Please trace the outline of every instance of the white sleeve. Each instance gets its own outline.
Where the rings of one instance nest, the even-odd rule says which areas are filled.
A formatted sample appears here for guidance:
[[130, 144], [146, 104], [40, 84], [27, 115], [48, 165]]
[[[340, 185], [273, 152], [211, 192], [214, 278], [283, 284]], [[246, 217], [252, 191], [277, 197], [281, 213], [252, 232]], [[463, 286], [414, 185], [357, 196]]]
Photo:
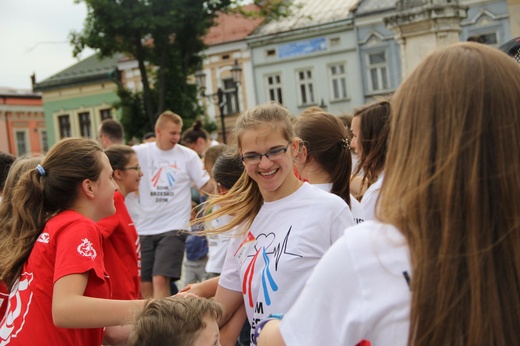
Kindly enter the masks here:
[[362, 318], [365, 310], [365, 302], [363, 298], [359, 280], [344, 236], [334, 244], [317, 265], [299, 297], [288, 313], [283, 317], [280, 329], [283, 338], [287, 346], [344, 345], [355, 345], [362, 339], [364, 322]]
[[341, 211], [332, 221], [330, 227], [331, 241], [331, 245], [343, 236], [346, 228], [356, 225], [350, 209], [349, 210], [348, 205], [345, 205], [345, 208], [341, 210]]
[[361, 204], [363, 208], [365, 216], [365, 221], [372, 220], [376, 220], [375, 215], [376, 203], [379, 195], [380, 189], [376, 189], [372, 190], [368, 189], [361, 201]]
[[191, 179], [195, 184], [199, 188], [203, 187], [210, 179], [209, 175], [204, 168], [202, 160], [195, 154], [190, 155], [188, 163], [188, 173]]
[[241, 238], [235, 238], [230, 241], [224, 264], [221, 275], [219, 279], [219, 285], [229, 290], [236, 291], [241, 291], [241, 282], [239, 270], [240, 270], [240, 266], [238, 261], [234, 255], [237, 249], [241, 242]]

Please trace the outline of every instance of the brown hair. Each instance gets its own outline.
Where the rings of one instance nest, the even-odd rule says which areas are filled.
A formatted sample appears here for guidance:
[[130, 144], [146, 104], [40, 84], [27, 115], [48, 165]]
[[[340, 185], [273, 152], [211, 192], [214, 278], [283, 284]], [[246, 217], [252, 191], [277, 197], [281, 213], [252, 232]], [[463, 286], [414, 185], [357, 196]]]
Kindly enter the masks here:
[[123, 170], [128, 163], [130, 159], [131, 155], [136, 154], [134, 150], [130, 147], [126, 145], [113, 145], [104, 151], [110, 162], [110, 164], [113, 170]]
[[[363, 174], [362, 183], [363, 188], [361, 190], [363, 193], [371, 185], [376, 182], [379, 176], [383, 171], [385, 166], [390, 119], [390, 113], [391, 109], [388, 97], [366, 105], [355, 110], [354, 117], [360, 117], [360, 130], [358, 136], [360, 144], [362, 148], [358, 163], [352, 176], [357, 176], [362, 170]], [[361, 195], [356, 197], [362, 197]]]
[[296, 135], [300, 138], [307, 149], [309, 159], [315, 160], [324, 171], [330, 176], [330, 181], [333, 183], [331, 192], [339, 196], [350, 206], [350, 181], [352, 160], [345, 127], [339, 118], [331, 114], [322, 111], [302, 115], [294, 124]]
[[[228, 146], [225, 144], [217, 144], [219, 145], [212, 146], [207, 149], [204, 154], [203, 160], [205, 168], [209, 166], [213, 166], [220, 155], [222, 155], [227, 149], [228, 151]], [[209, 173], [211, 177], [212, 176], [212, 172], [207, 172]]]
[[168, 297], [160, 299], [152, 299], [147, 302], [144, 308], [138, 315], [132, 332], [128, 341], [128, 346], [184, 346], [193, 344], [201, 330], [207, 326], [203, 319], [208, 317], [215, 320], [221, 319], [222, 313], [222, 308], [217, 302], [211, 299], [196, 297]]
[[117, 143], [122, 143], [123, 141], [123, 128], [121, 124], [117, 121], [113, 119], [105, 119], [101, 122], [100, 131], [100, 135], [106, 135], [112, 142]]
[[45, 224], [49, 218], [59, 212], [71, 207], [77, 196], [77, 188], [84, 179], [97, 180], [103, 168], [101, 158], [102, 148], [95, 140], [83, 138], [65, 138], [51, 148], [41, 164], [42, 169], [41, 173], [36, 167], [24, 173], [16, 184], [12, 194], [12, 203], [13, 207], [12, 218], [6, 223], [4, 219], [0, 225], [0, 280], [4, 280], [10, 288], [19, 275], [21, 270]]
[[240, 178], [244, 170], [244, 166], [240, 157], [236, 151], [232, 147], [229, 151], [224, 153], [217, 158], [214, 165], [212, 174], [215, 181], [229, 191], [233, 187]]
[[400, 86], [392, 99], [393, 111], [385, 178], [381, 192], [379, 217], [382, 221], [395, 225], [407, 239], [410, 251], [413, 274], [411, 280], [412, 303], [410, 333], [408, 343], [413, 345], [516, 345], [519, 341], [520, 315], [518, 311], [520, 304], [520, 174], [520, 70], [515, 62], [496, 49], [472, 43], [460, 43], [428, 55]]
[[199, 139], [197, 138], [202, 138], [206, 141], [210, 140], [209, 139], [209, 135], [204, 129], [202, 121], [199, 119], [194, 122], [194, 123], [191, 128], [185, 131], [183, 135], [181, 140], [183, 144], [189, 144], [194, 143]]

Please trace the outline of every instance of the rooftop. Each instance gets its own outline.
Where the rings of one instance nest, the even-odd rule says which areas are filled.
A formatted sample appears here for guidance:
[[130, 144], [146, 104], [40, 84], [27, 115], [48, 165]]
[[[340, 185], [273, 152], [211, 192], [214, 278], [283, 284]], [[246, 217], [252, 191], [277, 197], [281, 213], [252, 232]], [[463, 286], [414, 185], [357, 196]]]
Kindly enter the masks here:
[[375, 12], [383, 11], [391, 9], [395, 9], [396, 5], [396, 0], [361, 0], [356, 11], [356, 15], [366, 15]]
[[46, 90], [68, 85], [75, 85], [112, 79], [117, 67], [117, 62], [124, 56], [120, 54], [116, 54], [109, 58], [100, 59], [99, 54], [95, 54], [87, 58], [40, 82], [35, 84], [34, 90], [39, 91]]
[[29, 98], [41, 98], [41, 93], [33, 92], [32, 90], [28, 89], [18, 89], [10, 87], [0, 87], [0, 96]]
[[287, 18], [282, 18], [276, 21], [272, 21], [264, 25], [257, 30], [254, 35], [257, 36], [270, 35], [285, 32], [316, 25], [345, 19], [349, 17], [350, 13], [356, 6], [360, 0], [295, 0], [294, 3], [294, 14]]
[[[250, 34], [263, 22], [263, 18], [247, 18], [240, 14], [232, 14], [220, 13], [218, 17], [215, 20], [215, 24], [204, 37], [204, 41], [208, 46], [220, 44], [242, 40]], [[253, 4], [244, 6], [244, 10], [252, 12], [257, 10], [257, 6]]]

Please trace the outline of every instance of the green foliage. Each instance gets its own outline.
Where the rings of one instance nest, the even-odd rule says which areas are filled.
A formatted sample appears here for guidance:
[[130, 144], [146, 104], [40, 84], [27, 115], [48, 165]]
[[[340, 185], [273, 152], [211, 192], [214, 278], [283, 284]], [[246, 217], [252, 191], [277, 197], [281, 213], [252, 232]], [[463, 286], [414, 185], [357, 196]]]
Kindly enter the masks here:
[[120, 121], [125, 130], [124, 132], [126, 141], [136, 138], [141, 139], [145, 133], [154, 131], [154, 126], [148, 120], [144, 113], [144, 108], [141, 93], [133, 93], [127, 89], [120, 87], [118, 89], [118, 94], [120, 101], [113, 105], [116, 109], [121, 108], [122, 114]]
[[[82, 32], [72, 32], [69, 37], [76, 57], [86, 46], [96, 50], [104, 57], [111, 56], [117, 52], [125, 54], [131, 59], [137, 60], [143, 83], [143, 90], [141, 94], [131, 96], [129, 92], [120, 92], [121, 97], [130, 97], [130, 100], [121, 100], [121, 107], [127, 108], [128, 116], [148, 117], [148, 124], [154, 124], [156, 117], [166, 109], [170, 109], [187, 119], [192, 119], [202, 112], [198, 106], [195, 86], [188, 85], [187, 77], [195, 71], [201, 62], [200, 52], [205, 49], [202, 38], [213, 24], [218, 11], [225, 10], [230, 6], [236, 5], [236, 0], [76, 0], [76, 2], [86, 2], [88, 14]], [[136, 97], [142, 98], [142, 108], [138, 112], [135, 105]], [[147, 66], [154, 66], [155, 72], [150, 76]]]
[[[203, 116], [203, 110], [198, 104], [196, 86], [188, 84], [188, 76], [192, 75], [202, 63], [201, 53], [205, 48], [202, 38], [213, 24], [218, 12], [241, 11], [240, 0], [73, 0], [77, 3], [84, 2], [87, 7], [87, 17], [81, 32], [71, 32], [69, 36], [75, 57], [87, 47], [97, 50], [103, 58], [121, 52], [130, 59], [135, 59], [138, 63], [143, 86], [142, 92], [134, 94], [120, 86], [118, 93], [121, 100], [116, 106], [122, 108], [122, 121], [128, 139], [134, 137], [141, 138], [144, 133], [152, 130], [157, 116], [168, 108], [183, 117], [186, 129], [198, 117]], [[253, 15], [265, 17], [273, 20], [291, 15], [291, 0], [254, 0], [261, 9]]]

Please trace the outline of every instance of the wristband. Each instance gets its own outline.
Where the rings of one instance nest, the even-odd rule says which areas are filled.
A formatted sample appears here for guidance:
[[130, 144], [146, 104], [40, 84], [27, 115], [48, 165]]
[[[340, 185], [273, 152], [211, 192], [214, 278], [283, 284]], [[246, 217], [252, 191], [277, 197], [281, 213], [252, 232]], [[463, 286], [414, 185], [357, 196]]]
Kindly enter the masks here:
[[283, 314], [270, 314], [267, 318], [261, 321], [256, 325], [254, 333], [252, 336], [252, 342], [256, 345], [260, 334], [263, 328], [269, 321], [276, 320], [281, 320], [283, 316]]

